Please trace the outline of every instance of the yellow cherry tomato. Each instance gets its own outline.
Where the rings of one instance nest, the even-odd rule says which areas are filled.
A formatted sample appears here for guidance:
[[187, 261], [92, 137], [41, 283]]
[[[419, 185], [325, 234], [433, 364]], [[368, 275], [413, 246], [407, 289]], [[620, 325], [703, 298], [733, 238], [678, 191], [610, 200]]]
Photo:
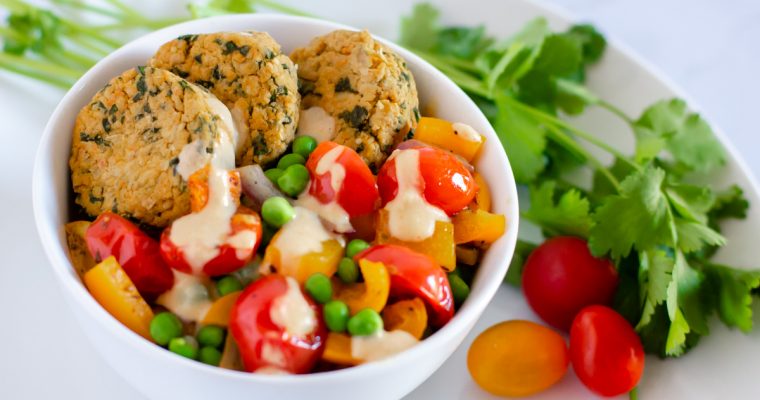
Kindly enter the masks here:
[[514, 320], [500, 323], [488, 328], [477, 337], [469, 349], [467, 360], [468, 369], [475, 382], [486, 391], [499, 396], [519, 397], [532, 395], [547, 389], [561, 380], [567, 371], [569, 360], [567, 346], [563, 337], [553, 330], [530, 321]]

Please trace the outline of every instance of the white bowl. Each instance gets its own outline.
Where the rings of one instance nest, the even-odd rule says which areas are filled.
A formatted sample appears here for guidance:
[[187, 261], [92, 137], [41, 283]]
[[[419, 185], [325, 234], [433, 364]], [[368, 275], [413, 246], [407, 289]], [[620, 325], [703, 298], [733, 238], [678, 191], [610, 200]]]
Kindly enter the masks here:
[[400, 398], [423, 382], [450, 356], [473, 326], [501, 284], [514, 250], [518, 227], [518, 204], [516, 186], [508, 160], [493, 129], [475, 104], [444, 75], [411, 53], [389, 42], [382, 40], [405, 58], [416, 79], [423, 109], [433, 110], [437, 116], [470, 124], [488, 139], [475, 165], [491, 187], [494, 211], [505, 215], [508, 222], [508, 232], [495, 243], [484, 256], [467, 301], [447, 325], [412, 349], [384, 360], [342, 370], [308, 375], [273, 376], [244, 373], [213, 367], [175, 355], [145, 340], [125, 327], [104, 310], [89, 294], [68, 260], [63, 226], [69, 220], [72, 198], [68, 164], [73, 125], [79, 110], [111, 79], [125, 70], [145, 63], [160, 45], [183, 34], [225, 31], [259, 30], [269, 32], [282, 46], [286, 53], [309, 42], [314, 37], [338, 29], [354, 29], [345, 26], [319, 20], [271, 14], [255, 14], [217, 17], [180, 24], [149, 34], [126, 45], [103, 59], [80, 79], [57, 106], [45, 129], [37, 155], [33, 179], [33, 205], [37, 228], [44, 248], [67, 301], [86, 334], [103, 357], [121, 376], [150, 398], [162, 399], [256, 398], [299, 399], [310, 398], [351, 399], [359, 397], [365, 400]]

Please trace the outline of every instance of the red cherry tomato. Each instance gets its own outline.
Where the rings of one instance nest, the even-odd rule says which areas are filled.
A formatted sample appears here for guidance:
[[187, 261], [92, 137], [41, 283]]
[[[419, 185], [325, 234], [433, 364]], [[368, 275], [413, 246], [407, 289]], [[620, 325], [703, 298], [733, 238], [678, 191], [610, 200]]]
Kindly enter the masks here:
[[585, 241], [575, 237], [553, 237], [537, 247], [528, 258], [524, 267], [522, 279], [522, 287], [525, 297], [532, 308], [543, 320], [557, 328], [567, 331], [576, 315], [583, 307], [594, 304], [611, 304], [618, 282], [618, 275], [611, 261], [597, 258], [592, 256]]
[[87, 229], [85, 237], [89, 251], [98, 262], [110, 256], [114, 256], [141, 294], [149, 299], [153, 299], [173, 286], [174, 278], [171, 270], [162, 260], [158, 243], [125, 218], [110, 212], [104, 212]]
[[310, 307], [314, 311], [317, 324], [313, 332], [303, 337], [289, 334], [285, 328], [276, 324], [271, 317], [271, 309], [276, 299], [286, 294], [289, 289], [289, 282], [281, 275], [270, 275], [261, 278], [249, 285], [239, 297], [231, 312], [229, 329], [238, 346], [246, 371], [253, 372], [262, 367], [274, 367], [292, 373], [308, 373], [320, 358], [327, 335], [327, 330], [322, 318], [321, 311], [309, 296], [303, 295]]
[[390, 277], [390, 296], [403, 298], [418, 297], [425, 301], [431, 318], [431, 325], [439, 327], [445, 324], [454, 316], [454, 303], [451, 288], [446, 274], [436, 262], [428, 256], [399, 245], [375, 245], [361, 252], [353, 258], [357, 261], [363, 259], [384, 264], [388, 270]]
[[[452, 154], [446, 151], [431, 147], [417, 147], [398, 151], [419, 151], [419, 172], [422, 179], [420, 190], [427, 202], [445, 211], [448, 215], [452, 215], [460, 211], [471, 203], [477, 192], [477, 185], [470, 171]], [[394, 158], [386, 162], [381, 168], [378, 174], [378, 185], [383, 205], [394, 199], [398, 191], [397, 173]]]
[[615, 311], [606, 306], [592, 305], [580, 310], [573, 323], [570, 332], [570, 356], [574, 371], [583, 383], [591, 390], [603, 396], [614, 396], [629, 392], [637, 385], [642, 375], [645, 363], [645, 356], [640, 339], [629, 323]]
[[[258, 246], [261, 242], [262, 234], [262, 226], [259, 214], [241, 205], [230, 221], [231, 227], [230, 237], [244, 231], [252, 231], [257, 238], [252, 247], [238, 248], [226, 243], [220, 246], [218, 255], [204, 265], [202, 269], [203, 273], [209, 276], [215, 276], [228, 274], [242, 267], [252, 259]], [[176, 246], [171, 240], [171, 226], [166, 228], [162, 234], [160, 243], [161, 255], [167, 264], [178, 271], [186, 273], [192, 273], [193, 269], [184, 256], [182, 249]]]
[[[375, 178], [371, 171], [361, 158], [353, 149], [328, 141], [320, 144], [310, 155], [305, 165], [310, 173], [311, 181], [308, 193], [324, 204], [330, 203], [337, 197], [338, 204], [347, 212], [350, 217], [355, 217], [372, 213], [377, 208], [379, 196]], [[341, 188], [332, 188], [332, 174], [329, 170], [321, 174], [317, 173], [319, 163], [325, 154], [337, 147], [343, 148], [342, 152], [334, 161], [344, 167], [345, 175]]]

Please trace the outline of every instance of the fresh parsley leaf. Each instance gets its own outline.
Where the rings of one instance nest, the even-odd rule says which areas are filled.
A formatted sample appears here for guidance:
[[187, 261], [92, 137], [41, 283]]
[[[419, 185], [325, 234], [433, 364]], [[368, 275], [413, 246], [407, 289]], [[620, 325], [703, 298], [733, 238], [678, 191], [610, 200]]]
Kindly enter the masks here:
[[603, 256], [609, 252], [613, 258], [617, 259], [628, 255], [632, 248], [639, 250], [646, 250], [659, 245], [668, 245], [673, 244], [672, 217], [667, 200], [662, 191], [662, 187], [666, 172], [656, 167], [648, 167], [627, 177], [621, 184], [621, 194], [607, 196], [593, 214], [594, 225], [590, 232], [589, 247], [594, 255]]
[[543, 230], [549, 232], [553, 235], [571, 235], [583, 237], [587, 237], [592, 224], [591, 218], [589, 214], [589, 201], [581, 195], [579, 191], [572, 189], [564, 191], [555, 203], [556, 181], [547, 181], [539, 186], [530, 186], [530, 208], [522, 216], [541, 226]]
[[499, 112], [493, 124], [499, 138], [509, 158], [517, 183], [531, 183], [541, 172], [544, 168], [546, 163], [543, 153], [546, 146], [546, 134], [543, 128], [524, 112], [510, 105], [509, 100], [505, 99], [506, 93], [496, 97], [496, 102]]
[[582, 24], [578, 25], [574, 25], [567, 33], [569, 35], [577, 39], [581, 44], [583, 52], [583, 59], [584, 63], [588, 64], [596, 62], [600, 59], [606, 48], [607, 42], [603, 35], [596, 30], [594, 26], [587, 24]]
[[724, 191], [717, 193], [714, 203], [708, 213], [710, 219], [714, 221], [725, 218], [733, 218], [742, 219], [746, 218], [749, 203], [744, 194], [742, 189], [738, 185], [734, 185]]
[[580, 43], [569, 36], [562, 34], [553, 34], [546, 37], [542, 43], [540, 52], [533, 66], [534, 69], [541, 71], [553, 76], [562, 76], [574, 73], [580, 67], [582, 60], [582, 49]]
[[676, 218], [675, 223], [678, 239], [678, 243], [679, 249], [685, 253], [693, 253], [701, 250], [706, 246], [722, 246], [726, 244], [726, 240], [722, 235], [703, 223], [684, 220], [680, 218]]
[[579, 114], [584, 110], [586, 106], [599, 104], [601, 100], [592, 92], [582, 85], [572, 80], [559, 78], [555, 81], [556, 87], [556, 101], [558, 106], [565, 112], [571, 115]]
[[698, 115], [687, 111], [685, 101], [678, 99], [672, 99], [658, 102], [646, 109], [638, 120], [634, 122], [634, 129], [637, 136], [637, 142], [636, 155], [638, 160], [644, 162], [657, 156], [662, 150], [667, 149], [678, 162], [690, 170], [704, 172], [709, 171], [725, 163], [725, 154], [720, 144], [717, 140], [708, 124]]
[[408, 48], [424, 51], [430, 51], [437, 44], [439, 28], [438, 25], [438, 20], [440, 13], [437, 8], [428, 3], [418, 3], [413, 8], [410, 16], [401, 18], [400, 33], [400, 44]]
[[737, 327], [745, 333], [751, 331], [753, 323], [752, 316], [752, 290], [760, 287], [760, 271], [741, 270], [725, 266], [707, 263], [704, 267], [704, 271], [707, 277], [708, 284], [715, 297], [715, 306], [722, 321], [729, 327]]
[[667, 355], [681, 355], [685, 349], [686, 334], [693, 331], [701, 335], [708, 334], [707, 318], [710, 310], [704, 299], [700, 297], [704, 276], [701, 272], [691, 267], [684, 256], [680, 251], [675, 251], [675, 261], [672, 272], [672, 279], [667, 288], [667, 294], [666, 305], [671, 323], [665, 351]]
[[667, 196], [671, 204], [680, 216], [688, 220], [703, 223], [707, 223], [707, 213], [712, 207], [715, 201], [715, 197], [712, 191], [709, 187], [684, 184], [669, 185], [666, 191]]
[[638, 330], [650, 323], [657, 307], [661, 305], [667, 298], [667, 290], [672, 278], [671, 274], [674, 266], [674, 259], [662, 250], [654, 249], [639, 252], [639, 286], [641, 291], [640, 296], [644, 301], [644, 305], [638, 322], [635, 328]]
[[457, 26], [459, 27], [450, 27], [441, 29], [438, 33], [436, 42], [433, 48], [433, 51], [440, 54], [453, 56], [461, 59], [470, 60], [474, 59], [477, 55], [492, 43], [492, 39], [485, 36], [485, 28], [481, 26], [473, 28]]

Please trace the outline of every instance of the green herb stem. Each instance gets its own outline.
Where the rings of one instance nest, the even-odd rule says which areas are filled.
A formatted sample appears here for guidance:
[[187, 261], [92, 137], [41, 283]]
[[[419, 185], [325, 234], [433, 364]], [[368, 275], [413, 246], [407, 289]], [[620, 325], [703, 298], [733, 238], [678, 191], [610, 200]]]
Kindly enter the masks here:
[[258, 5], [271, 9], [271, 10], [292, 15], [315, 18], [314, 15], [297, 9], [289, 6], [283, 5], [276, 1], [268, 0], [251, 0], [252, 3]]
[[72, 0], [50, 0], [55, 4], [66, 7], [83, 11], [87, 11], [103, 16], [110, 17], [116, 19], [121, 19], [125, 17], [125, 14], [117, 11], [107, 9], [94, 5], [80, 1]]
[[616, 106], [604, 100], [600, 100], [598, 104], [599, 106], [615, 115], [623, 120], [630, 125], [634, 123], [633, 119], [626, 114], [626, 113]]
[[463, 72], [434, 56], [431, 56], [423, 52], [415, 52], [416, 54], [431, 64], [445, 74], [461, 88], [473, 94], [475, 94], [488, 99], [492, 99], [491, 92], [485, 88], [479, 80], [464, 72]]
[[6, 66], [11, 65], [16, 66], [22, 69], [34, 71], [64, 78], [69, 78], [75, 80], [81, 76], [81, 71], [76, 70], [69, 68], [60, 66], [47, 62], [30, 59], [0, 52], [0, 63]]
[[634, 387], [629, 393], [629, 400], [637, 400], [638, 398], [638, 387]]
[[63, 79], [59, 76], [51, 73], [40, 70], [22, 68], [13, 62], [5, 61], [5, 54], [0, 53], [0, 68], [20, 75], [28, 77], [65, 89], [69, 88], [74, 82], [73, 80], [69, 80]]
[[142, 14], [140, 13], [136, 10], [131, 7], [128, 6], [121, 1], [119, 0], [106, 0], [106, 1], [122, 11], [126, 14], [134, 16], [138, 16], [142, 17]]

